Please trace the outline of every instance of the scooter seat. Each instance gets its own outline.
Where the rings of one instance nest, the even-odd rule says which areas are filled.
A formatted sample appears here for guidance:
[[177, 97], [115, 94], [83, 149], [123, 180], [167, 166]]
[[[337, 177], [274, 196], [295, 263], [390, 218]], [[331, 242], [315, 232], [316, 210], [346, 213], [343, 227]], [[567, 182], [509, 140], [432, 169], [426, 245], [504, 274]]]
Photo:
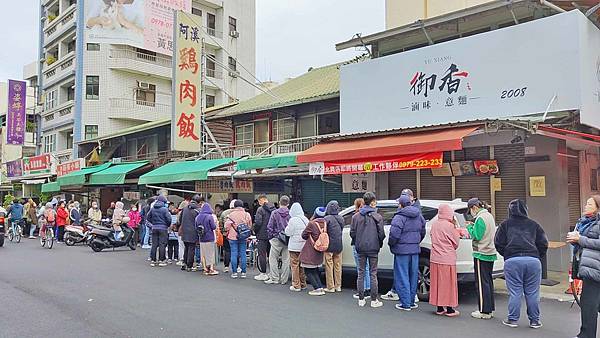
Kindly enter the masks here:
[[96, 228], [92, 230], [92, 233], [95, 234], [105, 236], [111, 236], [111, 234], [112, 230], [106, 229], [100, 229]]

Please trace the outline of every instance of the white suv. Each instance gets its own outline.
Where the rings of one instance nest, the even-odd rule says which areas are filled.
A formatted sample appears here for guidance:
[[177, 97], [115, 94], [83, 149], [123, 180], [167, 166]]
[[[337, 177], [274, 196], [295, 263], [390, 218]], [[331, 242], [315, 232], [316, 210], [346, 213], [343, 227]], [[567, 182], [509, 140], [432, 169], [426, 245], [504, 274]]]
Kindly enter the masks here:
[[[455, 216], [457, 223], [460, 227], [465, 228], [467, 223], [466, 218], [468, 210], [467, 203], [460, 200], [449, 201], [429, 200], [420, 200], [422, 214], [427, 222], [426, 229], [426, 235], [421, 244], [421, 251], [419, 263], [419, 280], [418, 295], [421, 300], [427, 300], [429, 295], [430, 278], [429, 273], [429, 258], [431, 247], [431, 239], [430, 235], [431, 223], [437, 216], [439, 204], [449, 204], [455, 212]], [[387, 243], [389, 235], [391, 221], [398, 209], [398, 202], [394, 200], [377, 201], [377, 212], [383, 216], [386, 236], [384, 243], [379, 255], [378, 268], [378, 276], [383, 277], [393, 277], [393, 256]], [[472, 239], [461, 239], [457, 253], [457, 273], [459, 282], [465, 282], [474, 281], [474, 265], [472, 253]], [[354, 213], [354, 207], [349, 207], [340, 212], [345, 221], [345, 227], [343, 233], [343, 247], [342, 264], [344, 269], [355, 270], [356, 266], [353, 255], [353, 247], [351, 246], [350, 229], [351, 218]], [[494, 265], [493, 277], [497, 278], [503, 276], [504, 261], [499, 254], [499, 258]]]

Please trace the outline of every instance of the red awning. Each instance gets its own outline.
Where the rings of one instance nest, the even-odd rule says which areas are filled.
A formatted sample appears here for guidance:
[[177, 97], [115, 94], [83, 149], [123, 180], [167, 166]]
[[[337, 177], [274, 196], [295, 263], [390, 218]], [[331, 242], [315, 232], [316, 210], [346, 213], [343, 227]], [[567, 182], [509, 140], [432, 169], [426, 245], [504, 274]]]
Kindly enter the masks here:
[[558, 139], [569, 141], [577, 142], [594, 146], [600, 146], [600, 136], [581, 132], [559, 128], [548, 126], [539, 126], [537, 131], [537, 135], [538, 134]]
[[379, 158], [420, 153], [427, 153], [443, 151], [462, 150], [462, 139], [480, 127], [476, 126], [470, 126], [468, 127], [460, 127], [448, 129], [414, 132], [397, 135], [378, 136], [365, 138], [335, 141], [318, 144], [299, 154], [297, 158], [297, 163], [325, 162]]

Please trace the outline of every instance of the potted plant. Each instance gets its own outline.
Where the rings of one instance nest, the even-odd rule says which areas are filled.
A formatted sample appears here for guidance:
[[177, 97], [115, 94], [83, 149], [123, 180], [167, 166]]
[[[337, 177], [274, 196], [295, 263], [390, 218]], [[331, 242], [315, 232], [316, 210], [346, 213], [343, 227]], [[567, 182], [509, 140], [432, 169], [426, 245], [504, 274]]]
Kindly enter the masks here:
[[48, 55], [46, 59], [47, 66], [48, 65], [50, 65], [56, 62], [56, 58], [52, 55]]
[[56, 19], [57, 15], [53, 14], [48, 14], [48, 18], [47, 16], [49, 22], [51, 22]]

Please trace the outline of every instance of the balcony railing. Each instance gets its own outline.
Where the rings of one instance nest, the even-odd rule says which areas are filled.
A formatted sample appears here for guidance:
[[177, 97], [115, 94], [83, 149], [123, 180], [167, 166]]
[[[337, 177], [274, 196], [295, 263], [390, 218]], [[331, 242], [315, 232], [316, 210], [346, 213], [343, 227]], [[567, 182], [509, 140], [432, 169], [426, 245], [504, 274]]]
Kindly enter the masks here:
[[144, 153], [126, 156], [127, 157], [121, 157], [121, 161], [124, 162], [134, 161], [141, 160], [148, 160], [152, 162], [155, 166], [159, 166], [167, 163], [173, 160], [182, 159], [193, 156], [193, 154], [185, 152], [167, 150], [153, 153]]
[[62, 27], [66, 26], [74, 22], [75, 16], [76, 4], [73, 4], [56, 18], [50, 22], [47, 19], [47, 25], [44, 31], [45, 36], [46, 40], [46, 43], [53, 39], [49, 39], [54, 36], [57, 31], [62, 31]]
[[206, 31], [208, 35], [221, 39], [223, 38], [223, 32], [212, 28], [206, 28]]
[[74, 71], [75, 57], [74, 52], [70, 52], [57, 61], [48, 66], [44, 70], [44, 76], [46, 80], [45, 84], [47, 84], [51, 81], [65, 74], [66, 73], [70, 73]]
[[209, 77], [217, 79], [223, 79], [223, 73], [222, 71], [218, 71], [214, 69], [206, 69], [206, 76]]
[[135, 60], [156, 65], [167, 67], [171, 68], [172, 64], [172, 58], [159, 55], [155, 55], [137, 51], [130, 49], [110, 49], [110, 57], [117, 59], [124, 59]]

